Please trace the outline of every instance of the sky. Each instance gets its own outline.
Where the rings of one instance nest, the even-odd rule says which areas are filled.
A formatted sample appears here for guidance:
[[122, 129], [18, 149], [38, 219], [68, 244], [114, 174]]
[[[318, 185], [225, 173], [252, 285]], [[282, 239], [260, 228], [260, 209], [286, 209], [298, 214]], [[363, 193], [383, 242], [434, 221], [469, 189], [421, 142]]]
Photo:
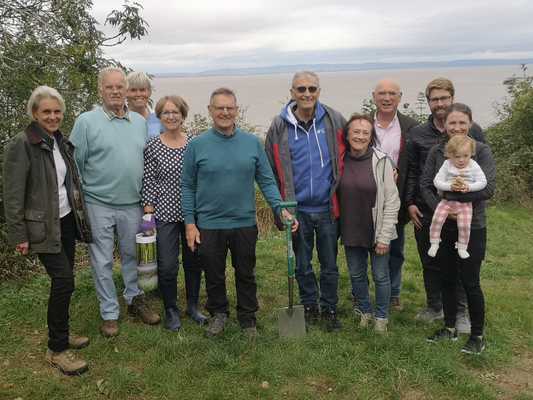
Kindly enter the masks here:
[[[184, 0], [137, 0], [144, 8], [142, 15], [149, 25], [149, 34], [140, 40], [128, 40], [119, 46], [107, 49], [106, 54], [137, 70], [143, 70], [150, 73], [195, 72], [217, 69], [260, 67], [305, 64], [352, 64], [382, 62], [388, 63], [469, 59], [533, 59], [533, 0], [448, 0], [444, 1], [400, 0], [361, 1], [351, 0]], [[112, 9], [121, 8], [123, 0], [93, 0], [92, 14], [101, 24]], [[104, 32], [111, 33], [109, 26], [100, 26]]]

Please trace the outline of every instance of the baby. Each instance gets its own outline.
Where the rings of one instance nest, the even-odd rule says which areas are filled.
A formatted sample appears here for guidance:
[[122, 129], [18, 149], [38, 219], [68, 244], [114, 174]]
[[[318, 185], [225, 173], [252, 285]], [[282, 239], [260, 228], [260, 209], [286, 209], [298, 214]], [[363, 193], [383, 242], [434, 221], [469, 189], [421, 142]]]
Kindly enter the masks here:
[[[485, 188], [487, 181], [485, 175], [477, 162], [471, 159], [475, 152], [475, 142], [469, 136], [452, 136], [445, 148], [445, 156], [447, 157], [434, 179], [434, 186], [441, 192], [447, 191], [462, 192], [479, 191]], [[428, 252], [428, 256], [435, 257], [439, 248], [441, 229], [449, 214], [455, 215], [457, 220], [458, 234], [457, 250], [460, 258], [465, 259], [469, 257], [467, 250], [470, 236], [472, 213], [472, 203], [453, 201], [442, 199], [435, 210], [430, 229], [430, 248]]]

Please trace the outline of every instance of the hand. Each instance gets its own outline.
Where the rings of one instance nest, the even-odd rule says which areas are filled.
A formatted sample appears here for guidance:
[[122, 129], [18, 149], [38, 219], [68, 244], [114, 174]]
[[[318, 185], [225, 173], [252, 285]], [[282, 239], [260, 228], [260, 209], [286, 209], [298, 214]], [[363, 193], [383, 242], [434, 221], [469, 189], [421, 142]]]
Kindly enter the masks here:
[[415, 227], [418, 230], [422, 228], [422, 224], [420, 218], [424, 217], [423, 216], [423, 215], [420, 211], [416, 205], [409, 205], [408, 210], [409, 216]]
[[291, 230], [292, 233], [296, 232], [299, 226], [299, 224], [296, 218], [294, 218], [290, 212], [285, 209], [283, 209], [281, 213], [281, 216], [283, 220], [287, 220], [292, 221]]
[[451, 185], [451, 190], [455, 192], [463, 192], [466, 185], [466, 184], [464, 180], [461, 176], [458, 176], [454, 178]]
[[153, 236], [155, 232], [156, 228], [156, 224], [155, 220], [154, 215], [150, 213], [147, 213], [143, 215], [140, 229], [144, 236]]
[[194, 252], [196, 249], [198, 244], [201, 244], [200, 235], [200, 233], [195, 224], [186, 224], [186, 238], [188, 247]]
[[375, 253], [378, 255], [384, 255], [388, 253], [389, 251], [389, 245], [388, 245], [378, 242], [375, 246]]
[[397, 183], [398, 177], [398, 169], [394, 168], [396, 169], [393, 169], [393, 176], [395, 183]]
[[151, 205], [146, 205], [143, 210], [145, 214], [153, 214], [155, 211], [154, 207]]
[[463, 187], [461, 191], [461, 192], [466, 193], [470, 191], [469, 185], [467, 183], [463, 183]]
[[24, 242], [16, 245], [15, 250], [21, 254], [22, 255], [27, 255], [29, 252], [29, 242]]

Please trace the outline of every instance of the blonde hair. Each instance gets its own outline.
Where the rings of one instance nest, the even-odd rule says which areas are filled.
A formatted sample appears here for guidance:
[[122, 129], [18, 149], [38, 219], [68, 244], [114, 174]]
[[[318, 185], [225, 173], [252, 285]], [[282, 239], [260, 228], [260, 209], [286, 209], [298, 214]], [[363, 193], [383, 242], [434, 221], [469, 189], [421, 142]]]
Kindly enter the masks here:
[[474, 140], [468, 136], [462, 135], [456, 135], [450, 138], [445, 147], [445, 155], [448, 159], [459, 152], [459, 151], [467, 146], [471, 149], [471, 155], [475, 154], [476, 145]]
[[178, 96], [165, 96], [159, 99], [155, 107], [155, 112], [157, 117], [160, 118], [164, 107], [167, 102], [174, 104], [178, 109], [183, 119], [186, 119], [188, 114], [189, 108], [188, 104], [186, 102], [182, 97]]
[[57, 100], [60, 106], [62, 113], [65, 113], [66, 108], [64, 99], [57, 90], [51, 87], [42, 85], [44, 86], [39, 86], [33, 90], [27, 103], [27, 115], [33, 120], [33, 112], [37, 110], [41, 101], [48, 98]]
[[152, 91], [151, 79], [147, 74], [141, 71], [135, 71], [134, 72], [130, 72], [127, 76], [128, 88], [137, 89], [143, 89], [145, 88]]

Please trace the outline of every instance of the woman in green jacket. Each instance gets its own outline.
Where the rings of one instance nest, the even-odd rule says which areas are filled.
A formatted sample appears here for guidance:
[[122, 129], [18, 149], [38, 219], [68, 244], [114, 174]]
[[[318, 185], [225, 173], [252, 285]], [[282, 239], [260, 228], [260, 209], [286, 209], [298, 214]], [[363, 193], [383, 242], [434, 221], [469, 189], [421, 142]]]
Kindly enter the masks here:
[[32, 93], [27, 105], [27, 112], [32, 121], [24, 131], [15, 136], [7, 146], [4, 156], [4, 202], [9, 241], [20, 254], [36, 253], [51, 279], [47, 319], [49, 336], [46, 360], [66, 374], [79, 374], [87, 371], [87, 363], [68, 350], [86, 347], [90, 339], [69, 334], [69, 308], [71, 296], [74, 290], [74, 262], [76, 238], [88, 242], [92, 239], [86, 215], [79, 177], [73, 158], [73, 145], [59, 131], [65, 110], [63, 97], [55, 89], [45, 86], [39, 86]]

